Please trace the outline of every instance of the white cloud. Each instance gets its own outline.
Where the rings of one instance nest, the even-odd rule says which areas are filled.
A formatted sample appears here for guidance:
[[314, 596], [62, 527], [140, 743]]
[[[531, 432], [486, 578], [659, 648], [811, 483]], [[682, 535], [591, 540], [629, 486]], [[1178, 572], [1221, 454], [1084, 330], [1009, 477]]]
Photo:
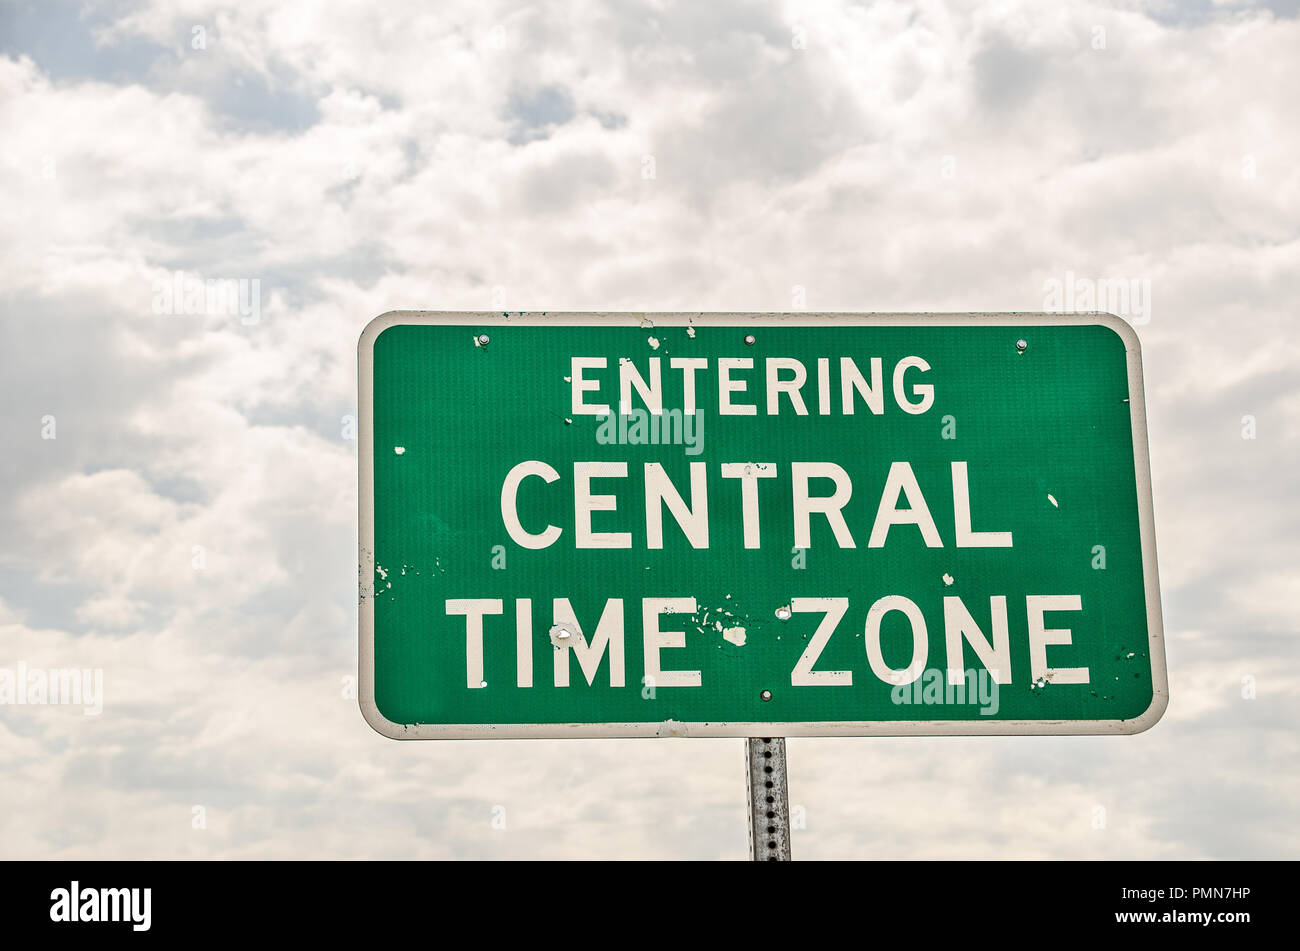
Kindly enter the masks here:
[[[1042, 309], [1044, 280], [1065, 275], [1151, 279], [1154, 316], [1143, 329], [1173, 699], [1166, 721], [1138, 739], [792, 741], [793, 797], [809, 810], [797, 855], [1295, 856], [1296, 764], [1274, 758], [1296, 717], [1296, 388], [1293, 308], [1300, 282], [1300, 137], [1291, 118], [1298, 22], [1238, 4], [1192, 21], [1136, 4], [1004, 5], [975, 14], [922, 4], [455, 5], [364, 6], [265, 0], [222, 10], [206, 2], [146, 3], [82, 26], [98, 51], [144, 50], [102, 72], [18, 48], [0, 57], [0, 164], [7, 204], [0, 226], [0, 305], [10, 341], [1, 369], [14, 388], [5, 431], [4, 646], [30, 663], [104, 666], [109, 692], [105, 716], [79, 719], [54, 708], [7, 711], [0, 727], [2, 850], [9, 856], [739, 856], [746, 840], [738, 741], [392, 744], [378, 740], [340, 692], [354, 670], [355, 445], [342, 438], [341, 417], [355, 412], [355, 337], [369, 318], [392, 308], [487, 309], [501, 286], [509, 309], [788, 309], [797, 283], [814, 309]], [[175, 273], [261, 281], [262, 319], [153, 314], [154, 283]], [[1265, 792], [1241, 777], [1264, 762], [1272, 772]], [[1203, 790], [1204, 811], [1177, 808], [1186, 788]], [[58, 440], [40, 440], [40, 417], [58, 416]], [[1241, 415], [1258, 417], [1258, 439], [1240, 439]], [[1259, 678], [1258, 699], [1240, 698], [1244, 674]], [[191, 829], [192, 806], [207, 805], [208, 829]], [[1097, 804], [1111, 817], [1104, 832], [1089, 824]], [[206, 49], [191, 48], [192, 26], [207, 27]], [[493, 807], [506, 808], [506, 831], [491, 828]]]

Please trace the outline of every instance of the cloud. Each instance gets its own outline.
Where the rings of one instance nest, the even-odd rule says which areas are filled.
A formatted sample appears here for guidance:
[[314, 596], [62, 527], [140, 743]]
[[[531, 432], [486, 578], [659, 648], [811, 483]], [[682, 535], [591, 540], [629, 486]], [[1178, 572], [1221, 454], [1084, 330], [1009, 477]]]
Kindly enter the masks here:
[[[1297, 84], [1295, 4], [1020, 4], [970, 11], [931, 4], [532, 4], [358, 5], [254, 0], [227, 8], [189, 1], [6, 6], [0, 17], [0, 174], [7, 198], [0, 229], [0, 372], [7, 382], [0, 475], [0, 639], [13, 663], [103, 667], [107, 698], [100, 718], [60, 708], [5, 708], [0, 719], [0, 840], [5, 856], [739, 857], [746, 848], [741, 750], [738, 741], [392, 744], [372, 735], [349, 695], [355, 673], [355, 344], [368, 319], [393, 308], [508, 309], [789, 309], [797, 286], [813, 310], [1043, 309], [1044, 281], [1065, 277], [1151, 279], [1154, 305], [1143, 339], [1173, 700], [1164, 722], [1138, 738], [792, 740], [792, 800], [806, 809], [798, 856], [1295, 857], [1296, 772], [1289, 752], [1298, 696], [1294, 475], [1300, 436], [1293, 303], [1300, 291], [1300, 179], [1290, 91]], [[155, 313], [155, 290], [177, 276], [259, 282], [259, 315]]]

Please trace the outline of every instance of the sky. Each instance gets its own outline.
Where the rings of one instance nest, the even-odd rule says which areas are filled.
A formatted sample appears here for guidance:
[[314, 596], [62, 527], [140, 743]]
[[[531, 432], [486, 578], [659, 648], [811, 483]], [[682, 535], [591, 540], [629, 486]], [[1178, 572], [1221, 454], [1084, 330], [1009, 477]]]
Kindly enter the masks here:
[[[103, 711], [40, 703], [0, 705], [0, 858], [746, 858], [744, 742], [736, 739], [393, 742], [374, 734], [356, 709], [356, 343], [364, 324], [386, 310], [992, 311], [1061, 309], [1059, 287], [1120, 281], [1136, 291], [1120, 309], [1142, 338], [1171, 703], [1161, 723], [1135, 737], [793, 738], [788, 747], [795, 858], [1300, 858], [1300, 573], [1299, 569], [1300, 345], [1292, 332], [1300, 289], [1300, 6], [1295, 0], [1101, 3], [581, 2], [348, 3], [323, 0], [0, 2], [0, 309], [5, 345], [0, 351], [0, 667], [101, 671]], [[191, 313], [166, 294], [177, 277], [238, 282], [251, 306]]]

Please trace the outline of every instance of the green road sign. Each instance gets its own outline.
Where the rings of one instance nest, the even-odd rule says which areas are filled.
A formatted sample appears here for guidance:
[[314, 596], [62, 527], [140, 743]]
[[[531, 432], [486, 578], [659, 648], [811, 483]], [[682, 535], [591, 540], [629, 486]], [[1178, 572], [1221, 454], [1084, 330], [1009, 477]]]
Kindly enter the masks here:
[[388, 313], [371, 322], [360, 338], [360, 702], [365, 719], [382, 734], [399, 738], [1134, 733], [1154, 724], [1167, 702], [1139, 344], [1132, 329], [1110, 315], [504, 314]]

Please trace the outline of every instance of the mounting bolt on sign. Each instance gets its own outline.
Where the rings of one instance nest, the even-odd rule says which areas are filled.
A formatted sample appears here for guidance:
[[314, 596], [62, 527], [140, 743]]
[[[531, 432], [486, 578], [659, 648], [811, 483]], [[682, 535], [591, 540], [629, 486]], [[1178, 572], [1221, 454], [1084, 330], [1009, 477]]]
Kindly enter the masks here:
[[753, 857], [786, 859], [790, 853], [784, 738], [801, 736], [1130, 734], [1153, 726], [1168, 704], [1139, 343], [1128, 324], [1107, 314], [710, 314], [393, 312], [371, 321], [359, 342], [360, 706], [366, 721], [384, 736], [402, 739], [731, 736], [746, 738]]

